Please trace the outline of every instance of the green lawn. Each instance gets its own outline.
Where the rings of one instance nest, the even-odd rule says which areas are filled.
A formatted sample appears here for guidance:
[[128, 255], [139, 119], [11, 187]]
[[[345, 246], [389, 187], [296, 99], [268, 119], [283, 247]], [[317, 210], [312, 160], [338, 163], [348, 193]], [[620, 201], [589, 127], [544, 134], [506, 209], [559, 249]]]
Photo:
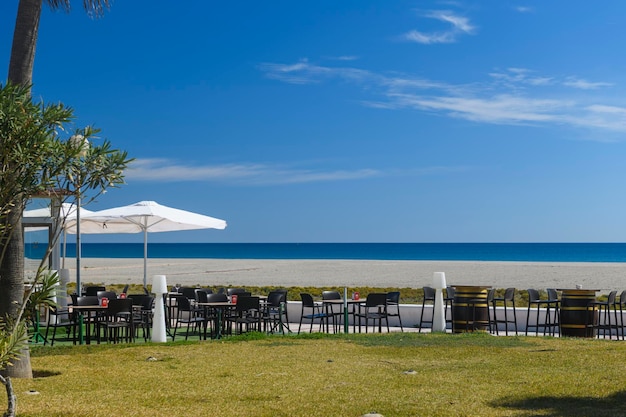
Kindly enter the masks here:
[[[626, 416], [626, 343], [606, 340], [521, 337], [495, 337], [485, 334], [392, 334], [277, 336], [256, 335], [211, 341], [158, 344], [32, 347], [32, 364], [36, 377], [32, 380], [14, 380], [17, 395], [19, 416], [310, 416], [359, 416], [372, 411], [388, 416]], [[0, 404], [6, 409], [6, 398]]]

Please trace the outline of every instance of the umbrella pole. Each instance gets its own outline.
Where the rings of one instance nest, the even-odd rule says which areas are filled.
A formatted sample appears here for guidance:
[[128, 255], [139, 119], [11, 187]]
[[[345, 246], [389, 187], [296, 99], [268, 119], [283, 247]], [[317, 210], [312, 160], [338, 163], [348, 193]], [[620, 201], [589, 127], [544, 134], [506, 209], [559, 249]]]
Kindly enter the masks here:
[[148, 228], [144, 227], [144, 269], [143, 284], [147, 289], [147, 258], [148, 254], [147, 239], [147, 229]]

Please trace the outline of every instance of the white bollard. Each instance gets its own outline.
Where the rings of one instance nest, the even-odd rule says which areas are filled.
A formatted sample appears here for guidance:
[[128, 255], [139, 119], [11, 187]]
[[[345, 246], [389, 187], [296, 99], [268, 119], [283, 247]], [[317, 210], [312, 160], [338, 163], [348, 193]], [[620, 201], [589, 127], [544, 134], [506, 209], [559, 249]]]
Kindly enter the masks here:
[[151, 338], [152, 342], [161, 343], [166, 342], [166, 330], [165, 315], [163, 299], [163, 294], [168, 292], [167, 288], [166, 277], [165, 275], [154, 275], [153, 280], [152, 291], [155, 295], [155, 309], [153, 319], [152, 336]]
[[434, 306], [433, 315], [432, 332], [446, 332], [445, 309], [443, 297], [443, 289], [446, 288], [446, 281], [444, 272], [434, 272], [433, 281], [433, 287], [436, 293]]

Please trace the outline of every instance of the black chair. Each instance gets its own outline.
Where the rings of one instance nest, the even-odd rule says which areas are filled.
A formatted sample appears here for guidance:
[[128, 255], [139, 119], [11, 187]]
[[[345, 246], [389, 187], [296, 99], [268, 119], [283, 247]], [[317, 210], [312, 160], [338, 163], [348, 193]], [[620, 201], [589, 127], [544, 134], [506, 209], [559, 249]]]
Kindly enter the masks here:
[[239, 295], [240, 294], [244, 294], [248, 292], [245, 289], [241, 288], [230, 288], [227, 290], [227, 294], [229, 297], [235, 294]]
[[[448, 286], [447, 285], [444, 300], [445, 309], [444, 313], [445, 317], [446, 327], [447, 328], [449, 323], [451, 330], [453, 327], [453, 304], [455, 295], [455, 291], [454, 287]], [[448, 311], [450, 312], [448, 315]]]
[[284, 334], [286, 329], [290, 333], [287, 311], [287, 290], [276, 290], [269, 293], [264, 307], [263, 318], [264, 326], [266, 332], [272, 333], [279, 329]]
[[618, 318], [615, 319], [618, 324], [618, 340], [620, 332], [623, 340], [625, 340], [625, 325], [623, 313], [624, 313], [624, 306], [626, 306], [626, 290], [621, 292], [619, 299], [615, 301], [614, 308], [618, 315], [617, 311], [619, 308], [619, 313]]
[[238, 295], [237, 303], [231, 315], [227, 319], [235, 328], [236, 334], [242, 334], [243, 332], [256, 331], [261, 331], [262, 315], [259, 297], [245, 296]]
[[99, 341], [101, 337], [101, 331], [104, 330], [104, 336], [108, 342], [118, 343], [123, 338], [128, 342], [134, 341], [134, 331], [132, 315], [133, 308], [132, 305], [132, 299], [115, 299], [109, 300], [108, 308], [102, 312], [100, 319], [96, 323]]
[[[325, 313], [327, 314], [328, 318], [332, 320], [333, 324], [333, 330], [336, 334], [343, 320], [344, 313], [342, 304], [325, 304]], [[340, 300], [342, 297], [338, 291], [322, 291], [322, 300]]]
[[[212, 323], [211, 330], [211, 338], [217, 338], [225, 332], [230, 310], [224, 307], [211, 307], [207, 306], [205, 309], [205, 317], [208, 323]], [[206, 295], [206, 303], [228, 303], [228, 297], [225, 293], [211, 293]]]
[[190, 301], [195, 302], [196, 298], [196, 290], [202, 290], [201, 288], [189, 287], [182, 287], [180, 288], [179, 288], [178, 292], [188, 298]]
[[109, 300], [115, 299], [117, 298], [117, 294], [113, 291], [109, 291], [103, 290], [105, 291], [98, 291], [96, 294], [97, 297], [99, 301], [100, 300], [104, 298], [106, 298]]
[[300, 334], [302, 324], [303, 320], [310, 320], [311, 323], [310, 328], [311, 333], [316, 319], [319, 320], [319, 332], [323, 331], [323, 327], [326, 322], [327, 325], [328, 315], [324, 311], [322, 304], [316, 303], [311, 295], [307, 293], [301, 293], [302, 307], [299, 326], [298, 330], [298, 334]]
[[154, 298], [154, 296], [141, 294], [132, 294], [127, 297], [132, 300], [133, 307], [133, 325], [137, 337], [140, 328], [145, 342], [150, 338], [150, 333], [152, 325]]
[[368, 332], [369, 320], [373, 321], [375, 326], [377, 320], [378, 322], [379, 333], [382, 331], [382, 320], [386, 321], [387, 332], [389, 332], [389, 328], [387, 312], [387, 293], [370, 293], [367, 297], [364, 305], [360, 304], [356, 316], [359, 322], [359, 332], [361, 332], [361, 322], [363, 318], [365, 321], [365, 331]]
[[420, 316], [419, 328], [419, 332], [421, 332], [422, 328], [432, 328], [433, 322], [433, 318], [434, 310], [431, 314], [430, 320], [424, 320], [424, 313], [427, 303], [430, 303], [430, 305], [434, 306], [435, 298], [435, 289], [431, 287], [425, 286], [424, 285], [423, 290], [424, 296], [423, 294], [422, 308]]
[[[616, 301], [617, 291], [611, 291], [608, 296], [606, 301], [596, 301], [589, 303], [589, 308], [594, 310], [597, 309], [598, 313], [598, 320], [594, 323], [589, 323], [593, 329], [599, 339], [602, 332], [602, 338], [612, 338], [613, 329], [619, 339], [619, 332], [617, 320], [617, 310], [615, 309]], [[591, 315], [587, 315], [588, 319]], [[611, 320], [611, 316], [613, 316], [613, 320]]]
[[403, 331], [403, 327], [400, 312], [400, 291], [391, 292], [387, 293], [387, 317], [398, 317], [398, 318], [402, 333]]
[[[547, 299], [541, 299], [540, 296], [539, 291], [535, 289], [528, 289], [528, 305], [525, 335], [528, 335], [529, 328], [534, 327], [537, 335], [543, 328], [543, 336], [547, 333], [554, 336], [558, 327], [559, 301], [555, 290], [550, 289]], [[534, 325], [529, 322], [530, 315], [533, 305], [536, 309], [536, 320]], [[540, 320], [542, 307], [545, 312], [543, 321]]]
[[[192, 327], [198, 334], [199, 338], [202, 338], [203, 334], [200, 330], [200, 326], [206, 326], [206, 321], [203, 309], [192, 306], [190, 299], [182, 293], [170, 296], [170, 303], [175, 303], [175, 317], [173, 321], [174, 329], [172, 336], [172, 340], [174, 341], [178, 330], [184, 323], [187, 328], [185, 335], [185, 340], [187, 340], [189, 335], [192, 331]], [[205, 328], [204, 334], [206, 334], [206, 330]]]
[[106, 287], [102, 286], [89, 286], [87, 287], [86, 287], [84, 292], [84, 296], [97, 296], [98, 291], [106, 291]]
[[[493, 310], [493, 322], [496, 335], [499, 335], [498, 323], [504, 324], [505, 331], [505, 335], [508, 336], [509, 323], [513, 325], [515, 330], [515, 334], [518, 335], [518, 330], [516, 314], [515, 299], [516, 288], [507, 288], [503, 296], [501, 297], [493, 297], [491, 303]], [[504, 319], [498, 317], [496, 308], [498, 303], [502, 304], [504, 308]], [[509, 319], [508, 312], [509, 303], [512, 308], [513, 316], [512, 320]]]
[[[70, 340], [70, 332], [72, 335], [71, 339], [75, 345], [76, 343], [76, 328], [75, 315], [69, 312], [69, 308], [50, 307], [48, 311], [48, 317], [45, 336], [44, 337], [44, 345], [50, 341], [50, 345], [53, 346], [55, 340], [62, 340], [56, 338], [57, 330], [59, 328], [66, 330], [66, 340]], [[48, 338], [50, 329], [53, 329], [53, 331], [51, 339]]]

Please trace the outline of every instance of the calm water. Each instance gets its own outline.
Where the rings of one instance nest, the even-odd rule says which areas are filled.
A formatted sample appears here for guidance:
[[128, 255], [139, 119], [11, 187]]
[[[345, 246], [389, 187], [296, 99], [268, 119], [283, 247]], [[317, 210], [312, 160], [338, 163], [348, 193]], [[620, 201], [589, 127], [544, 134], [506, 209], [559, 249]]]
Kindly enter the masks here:
[[[211, 258], [234, 259], [336, 259], [359, 260], [431, 260], [560, 262], [626, 262], [626, 243], [300, 243], [148, 243], [148, 254], [149, 258]], [[103, 258], [143, 258], [143, 243], [88, 243], [82, 245], [82, 256], [86, 258], [92, 257]], [[27, 243], [26, 256], [32, 258], [41, 256], [43, 249]], [[67, 243], [68, 257], [75, 257], [75, 245]]]

